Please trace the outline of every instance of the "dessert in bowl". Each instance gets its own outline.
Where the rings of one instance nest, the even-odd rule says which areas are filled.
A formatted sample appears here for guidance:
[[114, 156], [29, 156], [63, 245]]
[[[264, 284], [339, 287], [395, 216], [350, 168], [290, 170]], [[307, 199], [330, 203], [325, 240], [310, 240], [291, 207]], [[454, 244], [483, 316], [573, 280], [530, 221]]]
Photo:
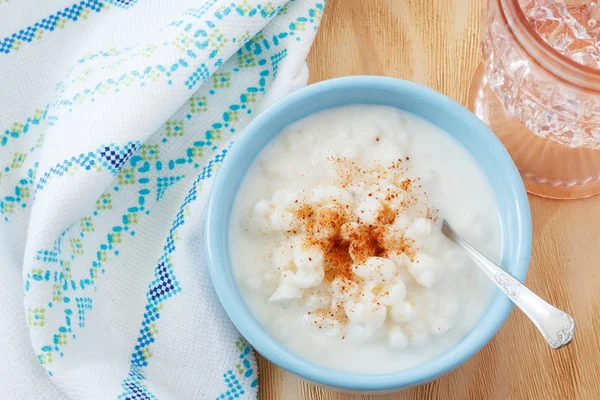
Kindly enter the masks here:
[[489, 340], [509, 314], [512, 304], [495, 291], [480, 271], [440, 234], [441, 219], [446, 219], [487, 256], [522, 281], [526, 275], [531, 249], [531, 226], [527, 198], [517, 170], [499, 141], [474, 115], [441, 94], [412, 83], [381, 77], [353, 77], [328, 81], [308, 87], [284, 99], [255, 119], [229, 153], [218, 175], [209, 204], [206, 234], [211, 274], [217, 294], [230, 318], [255, 349], [278, 365], [309, 380], [342, 389], [377, 391], [406, 387], [431, 380], [464, 362]]

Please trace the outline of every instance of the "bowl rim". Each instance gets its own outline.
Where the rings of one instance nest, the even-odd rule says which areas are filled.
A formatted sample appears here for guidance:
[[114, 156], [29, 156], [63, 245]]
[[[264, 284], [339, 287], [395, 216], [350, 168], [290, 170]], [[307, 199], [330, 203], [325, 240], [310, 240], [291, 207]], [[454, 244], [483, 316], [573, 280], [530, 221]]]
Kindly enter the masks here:
[[417, 95], [441, 108], [440, 113], [453, 114], [468, 122], [472, 130], [481, 135], [490, 151], [498, 155], [516, 201], [512, 209], [518, 215], [516, 229], [521, 239], [517, 245], [515, 258], [519, 262], [511, 267], [511, 274], [523, 283], [528, 270], [531, 253], [532, 226], [528, 199], [521, 177], [510, 156], [495, 134], [469, 110], [448, 97], [434, 90], [416, 83], [395, 78], [366, 75], [331, 79], [310, 85], [293, 93], [271, 106], [250, 122], [225, 159], [214, 181], [208, 202], [205, 227], [205, 238], [208, 266], [212, 282], [218, 297], [227, 314], [238, 330], [259, 353], [280, 367], [312, 382], [345, 390], [364, 391], [386, 391], [413, 386], [430, 381], [461, 365], [483, 347], [501, 327], [512, 309], [513, 303], [496, 289], [483, 317], [459, 343], [429, 363], [407, 370], [382, 374], [361, 374], [345, 372], [323, 367], [302, 359], [271, 336], [247, 310], [235, 283], [227, 277], [228, 254], [223, 254], [223, 243], [225, 236], [221, 225], [225, 212], [229, 220], [230, 210], [222, 209], [229, 177], [236, 169], [236, 160], [247, 156], [243, 150], [262, 132], [261, 126], [298, 102], [334, 90], [351, 87], [363, 88], [390, 87], [409, 95]]

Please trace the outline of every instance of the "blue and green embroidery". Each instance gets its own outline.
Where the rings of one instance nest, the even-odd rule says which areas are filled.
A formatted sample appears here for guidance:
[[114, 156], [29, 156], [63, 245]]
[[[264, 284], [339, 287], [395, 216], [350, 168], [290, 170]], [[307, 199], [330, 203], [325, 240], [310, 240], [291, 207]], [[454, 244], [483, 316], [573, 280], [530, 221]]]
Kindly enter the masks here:
[[[55, 113], [59, 108], [67, 107], [70, 112], [74, 106], [95, 101], [97, 96], [117, 92], [133, 85], [145, 86], [150, 82], [155, 82], [161, 77], [165, 77], [167, 85], [172, 85], [175, 74], [188, 67], [198, 65], [192, 73], [184, 83], [190, 90], [209, 77], [211, 73], [222, 65], [222, 59], [217, 57], [228, 42], [237, 42], [241, 39], [249, 37], [244, 34], [241, 38], [228, 38], [218, 29], [218, 25], [230, 15], [252, 17], [272, 18], [284, 9], [280, 6], [275, 7], [268, 3], [264, 6], [259, 4], [255, 7], [250, 6], [247, 1], [243, 0], [237, 5], [233, 3], [220, 11], [214, 12], [213, 16], [217, 21], [205, 20], [201, 21], [208, 27], [196, 28], [193, 23], [184, 24], [184, 20], [172, 21], [168, 26], [177, 28], [184, 25], [184, 29], [170, 42], [163, 42], [163, 46], [171, 45], [181, 51], [181, 55], [169, 65], [160, 64], [150, 65], [142, 69], [135, 69], [104, 80], [75, 93], [65, 96], [71, 83], [83, 83], [95, 72], [92, 68], [86, 68], [80, 71], [75, 68], [71, 69], [66, 79], [59, 83], [55, 91], [57, 98], [50, 106], [54, 118], [58, 117]], [[209, 51], [208, 59], [215, 62], [197, 64], [196, 60], [199, 56], [198, 51]], [[129, 59], [133, 58], [144, 51], [152, 53], [157, 46], [151, 45], [144, 45], [142, 51], [138, 51], [131, 55]], [[183, 16], [191, 16], [204, 15], [210, 8], [210, 4], [202, 13], [189, 10]], [[83, 59], [84, 60], [108, 53], [102, 52]], [[134, 49], [130, 48], [114, 53], [119, 54]], [[118, 68], [122, 60], [117, 60], [114, 68]], [[230, 54], [224, 54], [223, 58], [229, 58]], [[71, 76], [77, 70], [79, 75]], [[228, 85], [227, 81], [218, 85]], [[142, 46], [137, 44], [136, 49]], [[101, 69], [108, 68], [104, 65]]]
[[[187, 78], [181, 80], [188, 89], [196, 89], [201, 82], [206, 82], [166, 124], [146, 143], [111, 144], [64, 161], [45, 171], [37, 171], [37, 163], [19, 183], [12, 200], [0, 200], [0, 212], [4, 206], [23, 209], [37, 192], [49, 185], [54, 176], [62, 176], [75, 167], [87, 170], [104, 169], [114, 175], [114, 187], [108, 187], [95, 203], [91, 214], [83, 217], [66, 230], [51, 244], [35, 253], [36, 266], [26, 273], [25, 284], [26, 291], [42, 283], [51, 285], [51, 295], [43, 313], [55, 313], [64, 321], [38, 349], [38, 358], [52, 375], [51, 365], [57, 358], [64, 357], [65, 347], [77, 339], [77, 330], [86, 328], [86, 317], [94, 310], [93, 294], [108, 263], [120, 254], [128, 240], [136, 235], [136, 227], [162, 199], [172, 195], [173, 187], [187, 183], [196, 169], [201, 171], [184, 200], [166, 239], [163, 252], [154, 268], [154, 277], [148, 286], [146, 306], [140, 316], [142, 320], [136, 347], [132, 349], [130, 369], [122, 384], [123, 392], [120, 398], [156, 398], [145, 385], [145, 370], [153, 352], [152, 347], [158, 334], [157, 324], [164, 303], [183, 289], [175, 274], [172, 255], [177, 247], [177, 229], [185, 224], [188, 209], [197, 198], [203, 181], [213, 176], [226, 155], [227, 149], [213, 155], [248, 121], [259, 98], [266, 93], [271, 82], [276, 77], [279, 63], [287, 56], [286, 42], [293, 39], [317, 21], [324, 5], [319, 3], [282, 32], [272, 35], [257, 34], [253, 39], [249, 32], [235, 38], [228, 37], [208, 25], [192, 44], [188, 39], [199, 30], [186, 29], [185, 23], [177, 21], [170, 26], [181, 27], [184, 33], [168, 43], [182, 53], [177, 68], [164, 66], [164, 72], [154, 65], [148, 72], [142, 71], [147, 82], [187, 70]], [[230, 15], [270, 18], [286, 11], [287, 7], [275, 7], [269, 3], [252, 6], [246, 1], [238, 1], [213, 9], [215, 1], [208, 1], [199, 9], [190, 10], [185, 14], [200, 20], [212, 12], [210, 18], [219, 21]], [[239, 341], [240, 361], [222, 376], [227, 388], [218, 398], [237, 398], [257, 385], [257, 375], [251, 361], [251, 351], [246, 342]], [[152, 54], [158, 49], [152, 44], [84, 56], [80, 65], [90, 62], [90, 66], [73, 70], [68, 79], [77, 79], [78, 84], [92, 82], [94, 71], [91, 61], [98, 57], [126, 56]], [[198, 47], [196, 41], [210, 50], [207, 57], [215, 62], [210, 65], [201, 64], [192, 71], [189, 67]], [[255, 82], [242, 89], [235, 88], [237, 72], [251, 70], [256, 71]], [[214, 73], [230, 55], [219, 53], [234, 41], [242, 45], [223, 70]], [[92, 101], [93, 96], [108, 93], [103, 84], [90, 87], [90, 92], [83, 91], [78, 101]], [[223, 106], [218, 112], [213, 108], [221, 102], [213, 97], [225, 91], [231, 94], [233, 90], [239, 91], [232, 102]], [[31, 155], [22, 153], [9, 161], [16, 164], [15, 170], [27, 168]], [[127, 78], [119, 74], [119, 88], [124, 90], [135, 83], [136, 76], [130, 73]], [[85, 238], [90, 235], [104, 235], [105, 239], [98, 245], [92, 245]], [[120, 193], [138, 193], [133, 202], [123, 203]], [[99, 219], [113, 218], [109, 230], [105, 232]], [[60, 123], [58, 113], [47, 117], [50, 126]], [[42, 312], [33, 311], [31, 324], [40, 322]], [[177, 141], [169, 154], [161, 144]], [[94, 257], [87, 268], [82, 268], [81, 259]], [[65, 92], [68, 81], [58, 89], [58, 96]], [[9, 137], [18, 138], [27, 132], [22, 132]], [[199, 121], [205, 127], [198, 132]], [[80, 263], [74, 272], [71, 266]]]
[[235, 344], [239, 352], [239, 363], [235, 364], [235, 370], [229, 370], [223, 374], [223, 380], [227, 388], [214, 400], [234, 400], [247, 393], [246, 392], [243, 386], [246, 380], [251, 388], [254, 388], [258, 386], [258, 378], [256, 373], [252, 367], [251, 363], [248, 357], [251, 353], [250, 347], [244, 338], [240, 336]]
[[104, 168], [114, 175], [118, 173], [121, 167], [133, 154], [136, 149], [140, 146], [139, 142], [130, 142], [123, 146], [110, 145], [101, 147], [94, 152], [90, 152], [73, 157], [69, 160], [65, 160], [51, 168], [40, 177], [35, 188], [36, 192], [42, 190], [52, 176], [62, 176], [71, 168], [75, 166], [83, 167], [86, 170], [90, 170], [94, 167]]
[[108, 3], [115, 5], [122, 8], [128, 8], [134, 5], [139, 0], [108, 0]]
[[12, 51], [18, 51], [24, 44], [33, 42], [34, 39], [41, 40], [46, 32], [52, 32], [57, 29], [63, 29], [68, 21], [74, 22], [88, 19], [92, 13], [98, 13], [102, 10], [108, 8], [107, 4], [115, 5], [120, 8], [128, 8], [137, 3], [137, 0], [109, 0], [105, 1], [99, 0], [83, 0], [48, 16], [30, 26], [24, 28], [0, 41], [0, 53], [8, 54]]
[[95, 0], [82, 0], [82, 1], [55, 13], [23, 29], [0, 41], [0, 53], [8, 54], [9, 52], [18, 50], [26, 43], [31, 43], [34, 39], [40, 40], [46, 32], [51, 32], [58, 28], [63, 29], [68, 21], [76, 22], [79, 19], [87, 19], [91, 14], [100, 12], [105, 5], [105, 1]]
[[185, 208], [194, 201], [197, 197], [200, 182], [213, 176], [215, 165], [222, 162], [228, 151], [224, 150], [208, 163], [192, 186], [178, 212], [167, 237], [163, 255], [159, 259], [154, 272], [155, 279], [150, 283], [146, 297], [148, 301], [146, 305], [139, 337], [131, 358], [131, 363], [129, 375], [123, 382], [124, 393], [120, 395], [119, 399], [131, 399], [133, 389], [142, 392], [148, 391], [143, 384], [145, 378], [143, 370], [148, 364], [148, 359], [151, 355], [150, 348], [156, 334], [156, 322], [160, 317], [160, 310], [165, 301], [182, 290], [174, 274], [170, 255], [175, 251], [176, 230], [185, 223]]
[[39, 125], [44, 115], [44, 111], [40, 109], [36, 109], [34, 113], [23, 122], [14, 122], [11, 126], [7, 128], [2, 132], [0, 132], [0, 146], [6, 146], [10, 139], [17, 139], [28, 133], [29, 130], [32, 125]]

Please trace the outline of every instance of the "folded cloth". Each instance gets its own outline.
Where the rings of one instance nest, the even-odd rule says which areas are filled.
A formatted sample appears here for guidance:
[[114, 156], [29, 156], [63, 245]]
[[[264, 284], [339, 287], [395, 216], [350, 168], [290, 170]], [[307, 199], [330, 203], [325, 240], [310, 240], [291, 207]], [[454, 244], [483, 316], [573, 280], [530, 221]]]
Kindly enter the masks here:
[[78, 1], [0, 0], [0, 263], [0, 349], [0, 390], [4, 398], [72, 399], [232, 399], [257, 397], [258, 371], [252, 351], [227, 318], [215, 297], [207, 270], [202, 234], [204, 207], [212, 181], [236, 136], [263, 108], [307, 83], [308, 71], [305, 60], [324, 9], [324, 0], [86, 0]]

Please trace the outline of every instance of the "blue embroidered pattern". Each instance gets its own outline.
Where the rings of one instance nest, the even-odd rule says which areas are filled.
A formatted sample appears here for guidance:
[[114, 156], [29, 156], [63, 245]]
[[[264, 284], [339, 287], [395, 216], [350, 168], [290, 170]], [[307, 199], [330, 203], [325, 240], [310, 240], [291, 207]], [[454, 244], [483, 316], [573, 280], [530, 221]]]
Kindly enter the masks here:
[[70, 20], [74, 22], [80, 19], [87, 19], [91, 12], [100, 12], [105, 2], [98, 0], [82, 0], [82, 1], [55, 13], [35, 23], [31, 26], [25, 28], [0, 41], [0, 53], [8, 54], [11, 51], [19, 50], [23, 43], [30, 43], [35, 39], [41, 39], [43, 34], [47, 31], [51, 32], [58, 28], [64, 28], [66, 22]]
[[51, 168], [41, 176], [36, 185], [36, 192], [42, 190], [50, 177], [54, 175], [63, 176], [68, 169], [75, 165], [83, 167], [87, 170], [91, 170], [93, 166], [100, 166], [104, 167], [113, 174], [116, 174], [124, 163], [131, 157], [136, 149], [140, 146], [139, 142], [135, 143], [131, 142], [122, 147], [113, 145], [104, 146], [95, 152], [91, 152], [74, 157], [69, 160], [65, 160]]
[[151, 355], [150, 347], [154, 340], [154, 335], [158, 332], [155, 323], [160, 317], [160, 308], [163, 302], [181, 290], [173, 272], [170, 256], [175, 250], [174, 239], [175, 231], [185, 223], [184, 216], [185, 207], [196, 200], [198, 187], [200, 182], [212, 176], [214, 165], [222, 162], [228, 151], [224, 150], [208, 163], [196, 180], [182, 203], [167, 237], [163, 255], [160, 258], [154, 272], [155, 279], [150, 283], [147, 295], [148, 304], [146, 306], [138, 343], [131, 357], [131, 363], [129, 375], [123, 382], [124, 393], [120, 395], [118, 399], [135, 399], [133, 389], [141, 393], [147, 393], [147, 389], [141, 384], [144, 379], [143, 370], [148, 364], [148, 359]]
[[128, 8], [134, 5], [139, 0], [108, 0], [108, 3], [115, 5], [122, 8]]
[[166, 189], [183, 178], [185, 177], [183, 176], [170, 176], [166, 177], [158, 177], [157, 180], [157, 195], [156, 200], [158, 201], [164, 196]]
[[[235, 132], [234, 128], [229, 128], [230, 118], [238, 118], [237, 113], [247, 108], [245, 104], [255, 102], [256, 93], [265, 91], [266, 79], [269, 74], [269, 70], [262, 70], [259, 82], [260, 87], [249, 87], [247, 92], [240, 97], [241, 103], [230, 105], [230, 111], [223, 114], [223, 122], [214, 123], [213, 129], [206, 131], [206, 141], [198, 141], [194, 143], [194, 147], [187, 149], [185, 156], [169, 162], [168, 168], [173, 169], [176, 163], [191, 163], [196, 158], [201, 157], [202, 152], [197, 148], [212, 144], [210, 140], [221, 139], [222, 129], [230, 129], [231, 133]], [[36, 186], [36, 192], [44, 187], [48, 178], [53, 175], [63, 175], [67, 169], [73, 165], [82, 166], [89, 170], [91, 166], [96, 164], [96, 154], [88, 153], [74, 157], [70, 160], [66, 160], [43, 174]], [[259, 55], [266, 49], [270, 49], [272, 45], [279, 46], [279, 40], [283, 39], [294, 32], [283, 32], [272, 38], [272, 44], [260, 34], [245, 44], [237, 53], [238, 57], [242, 57], [250, 52], [254, 58]], [[230, 73], [219, 73], [213, 75], [212, 81], [214, 89], [209, 94], [214, 95], [216, 89], [230, 87]], [[207, 79], [209, 75], [208, 69], [203, 64], [199, 69], [203, 71], [199, 76], [195, 72], [185, 83], [191, 89], [199, 81]], [[15, 210], [14, 204], [8, 200], [0, 204], [0, 213], [4, 214], [5, 221]], [[273, 69], [273, 78], [276, 73], [278, 63], [287, 56], [287, 50], [285, 49], [271, 57], [271, 65]], [[45, 112], [43, 116], [49, 120], [49, 125], [54, 125], [56, 117]], [[256, 64], [263, 67], [268, 62], [264, 59], [259, 59]], [[89, 96], [96, 92], [85, 89], [83, 96]], [[113, 82], [118, 85], [125, 81], [126, 75], [122, 75], [118, 82]], [[73, 103], [62, 99], [59, 104], [71, 104]], [[102, 83], [96, 86], [96, 90], [101, 91]], [[22, 203], [20, 207], [25, 208], [27, 203]], [[75, 100], [82, 97], [75, 95]], [[187, 114], [188, 119], [191, 119], [191, 114]], [[270, 15], [274, 13], [279, 9], [275, 9]], [[196, 162], [194, 167], [200, 166]], [[8, 195], [9, 199], [14, 197]], [[316, 5], [317, 10], [320, 5]], [[163, 142], [167, 141], [166, 137]], [[59, 84], [59, 88], [63, 85]]]
[[25, 122], [14, 122], [13, 125], [5, 129], [3, 133], [0, 131], [0, 146], [6, 146], [10, 138], [16, 139], [28, 133], [29, 130], [32, 125], [39, 125], [41, 120], [44, 118], [44, 110], [36, 109], [32, 116], [28, 117]]
[[[211, 20], [204, 21], [207, 28], [196, 28], [190, 23], [184, 24], [184, 20], [174, 20], [166, 27], [184, 27], [183, 31], [178, 35], [176, 40], [171, 42], [164, 42], [161, 46], [173, 46], [184, 52], [179, 58], [169, 65], [160, 64], [150, 65], [143, 69], [128, 71], [106, 79], [80, 91], [66, 95], [68, 89], [72, 83], [85, 81], [95, 71], [91, 68], [83, 70], [78, 76], [71, 76], [75, 69], [71, 69], [66, 79], [59, 83], [55, 91], [56, 99], [50, 106], [53, 112], [66, 106], [71, 113], [73, 106], [95, 101], [96, 97], [110, 92], [115, 93], [134, 84], [144, 86], [162, 77], [167, 78], [167, 84], [172, 85], [174, 76], [191, 65], [198, 65], [193, 61], [199, 57], [198, 51], [206, 50], [210, 51], [208, 59], [211, 63], [202, 63], [191, 73], [185, 82], [186, 87], [192, 89], [209, 77], [210, 73], [222, 65], [223, 60], [217, 57], [227, 42], [248, 41], [251, 37], [228, 38], [217, 28], [217, 24]], [[261, 17], [267, 19], [272, 18], [285, 8], [275, 7], [269, 4], [252, 6], [247, 1], [241, 0], [238, 5], [234, 3], [213, 13], [217, 22], [222, 20], [229, 16], [236, 16]], [[130, 58], [143, 54], [151, 54], [156, 50], [157, 46], [151, 44], [139, 50], [140, 44], [132, 48], [113, 51], [118, 54], [134, 49], [138, 50]], [[199, 9], [189, 9], [183, 14], [199, 18], [205, 14], [216, 1], [212, 0]], [[98, 53], [91, 58], [105, 53]], [[287, 32], [279, 37], [287, 36]], [[58, 118], [53, 113], [52, 118]], [[108, 67], [103, 65], [102, 70]], [[54, 121], [49, 124], [54, 125]]]
[[[228, 370], [223, 376], [224, 383], [227, 385], [228, 389], [215, 399], [218, 400], [234, 400], [238, 398], [246, 393], [242, 385], [238, 379], [236, 375], [232, 370]], [[242, 369], [239, 375], [245, 376], [249, 374], [251, 378], [254, 372], [250, 367], [250, 363], [247, 359], [243, 361], [243, 366], [249, 368], [246, 370]], [[254, 379], [249, 386], [255, 388], [258, 384], [258, 379], [254, 377]], [[244, 354], [243, 353], [239, 355], [241, 358]], [[250, 349], [248, 346], [248, 352]]]
[[[224, 37], [215, 23], [231, 16], [270, 18], [287, 12], [287, 7], [275, 7], [269, 2], [254, 6], [244, 0], [228, 2], [215, 9], [216, 0], [209, 0], [199, 8], [187, 10], [188, 20], [196, 19], [207, 26], [199, 30], [179, 19], [171, 23], [169, 27], [181, 27], [182, 36], [167, 44], [181, 51], [181, 57], [172, 65], [151, 65], [136, 74], [130, 70], [117, 76], [113, 82], [99, 82], [65, 99], [59, 96], [67, 91], [71, 79], [86, 79], [94, 73], [79, 67], [97, 58], [145, 56], [157, 50], [152, 45], [134, 46], [117, 50], [105, 50], [83, 57], [71, 71], [80, 75], [70, 75], [56, 88], [59, 102], [50, 106], [50, 112], [58, 106], [72, 107], [106, 92], [105, 84], [113, 89], [126, 90], [136, 78], [141, 83], [163, 76], [170, 80], [174, 74], [186, 71], [179, 81], [189, 90], [200, 88], [178, 112], [145, 143], [110, 144], [60, 162], [46, 171], [38, 171], [38, 161], [31, 162], [35, 147], [12, 156], [7, 167], [11, 174], [23, 174], [9, 194], [0, 196], [0, 211], [6, 219], [21, 209], [25, 209], [38, 191], [51, 184], [53, 176], [63, 176], [75, 168], [109, 171], [115, 178], [93, 205], [93, 210], [62, 232], [54, 243], [45, 245], [35, 253], [35, 267], [25, 272], [25, 292], [29, 292], [41, 284], [51, 285], [52, 295], [47, 303], [28, 308], [27, 313], [30, 330], [45, 326], [49, 312], [61, 322], [37, 347], [39, 360], [52, 376], [52, 362], [65, 356], [66, 346], [77, 339], [78, 330], [86, 328], [86, 318], [94, 312], [94, 296], [100, 277], [136, 234], [137, 228], [165, 198], [171, 199], [181, 193], [177, 185], [186, 185], [200, 171], [177, 213], [165, 241], [163, 250], [154, 267], [154, 274], [146, 293], [146, 304], [139, 316], [141, 325], [135, 347], [131, 349], [130, 368], [122, 383], [121, 399], [156, 399], [147, 386], [146, 371], [158, 332], [158, 323], [165, 302], [184, 289], [175, 274], [173, 260], [177, 245], [177, 230], [185, 224], [187, 210], [199, 196], [203, 181], [214, 175], [227, 153], [224, 148], [233, 134], [247, 123], [255, 110], [254, 104], [266, 93], [288, 51], [286, 44], [299, 38], [309, 25], [318, 23], [324, 2], [318, 2], [283, 31], [272, 34], [244, 34], [239, 37]], [[236, 344], [239, 351], [239, 362], [222, 374], [225, 389], [216, 399], [235, 399], [247, 393], [259, 383], [248, 344], [241, 338]], [[30, 127], [46, 119], [49, 126], [60, 124], [59, 115], [38, 111], [27, 122], [14, 125], [0, 133], [2, 147], [11, 139], [18, 139], [29, 132]], [[98, 12], [106, 3], [125, 8], [130, 7], [135, 1], [88, 1], [69, 8], [70, 13], [60, 13], [59, 17], [74, 21], [85, 16], [85, 8]], [[239, 42], [241, 48], [231, 57], [219, 53], [226, 41]], [[201, 49], [209, 51], [202, 56], [211, 63], [194, 64], [194, 70], [188, 67]], [[250, 70], [248, 85], [239, 86], [240, 72]], [[3, 40], [0, 49], [16, 50], [14, 41]], [[214, 71], [225, 63], [221, 57], [231, 60], [222, 70]], [[221, 98], [232, 99], [222, 107]], [[162, 144], [173, 142], [178, 144], [168, 147]], [[212, 97], [225, 92], [218, 100]], [[93, 241], [89, 237], [105, 239]]]
[[223, 374], [224, 383], [227, 385], [227, 389], [216, 398], [216, 400], [235, 400], [246, 393], [241, 382], [236, 373], [245, 380], [250, 380], [249, 387], [254, 388], [258, 386], [258, 378], [254, 371], [250, 362], [246, 357], [250, 354], [251, 350], [248, 344], [244, 338], [240, 337], [236, 342], [236, 347], [240, 352], [239, 356], [240, 362], [235, 365], [235, 373], [232, 369]]

